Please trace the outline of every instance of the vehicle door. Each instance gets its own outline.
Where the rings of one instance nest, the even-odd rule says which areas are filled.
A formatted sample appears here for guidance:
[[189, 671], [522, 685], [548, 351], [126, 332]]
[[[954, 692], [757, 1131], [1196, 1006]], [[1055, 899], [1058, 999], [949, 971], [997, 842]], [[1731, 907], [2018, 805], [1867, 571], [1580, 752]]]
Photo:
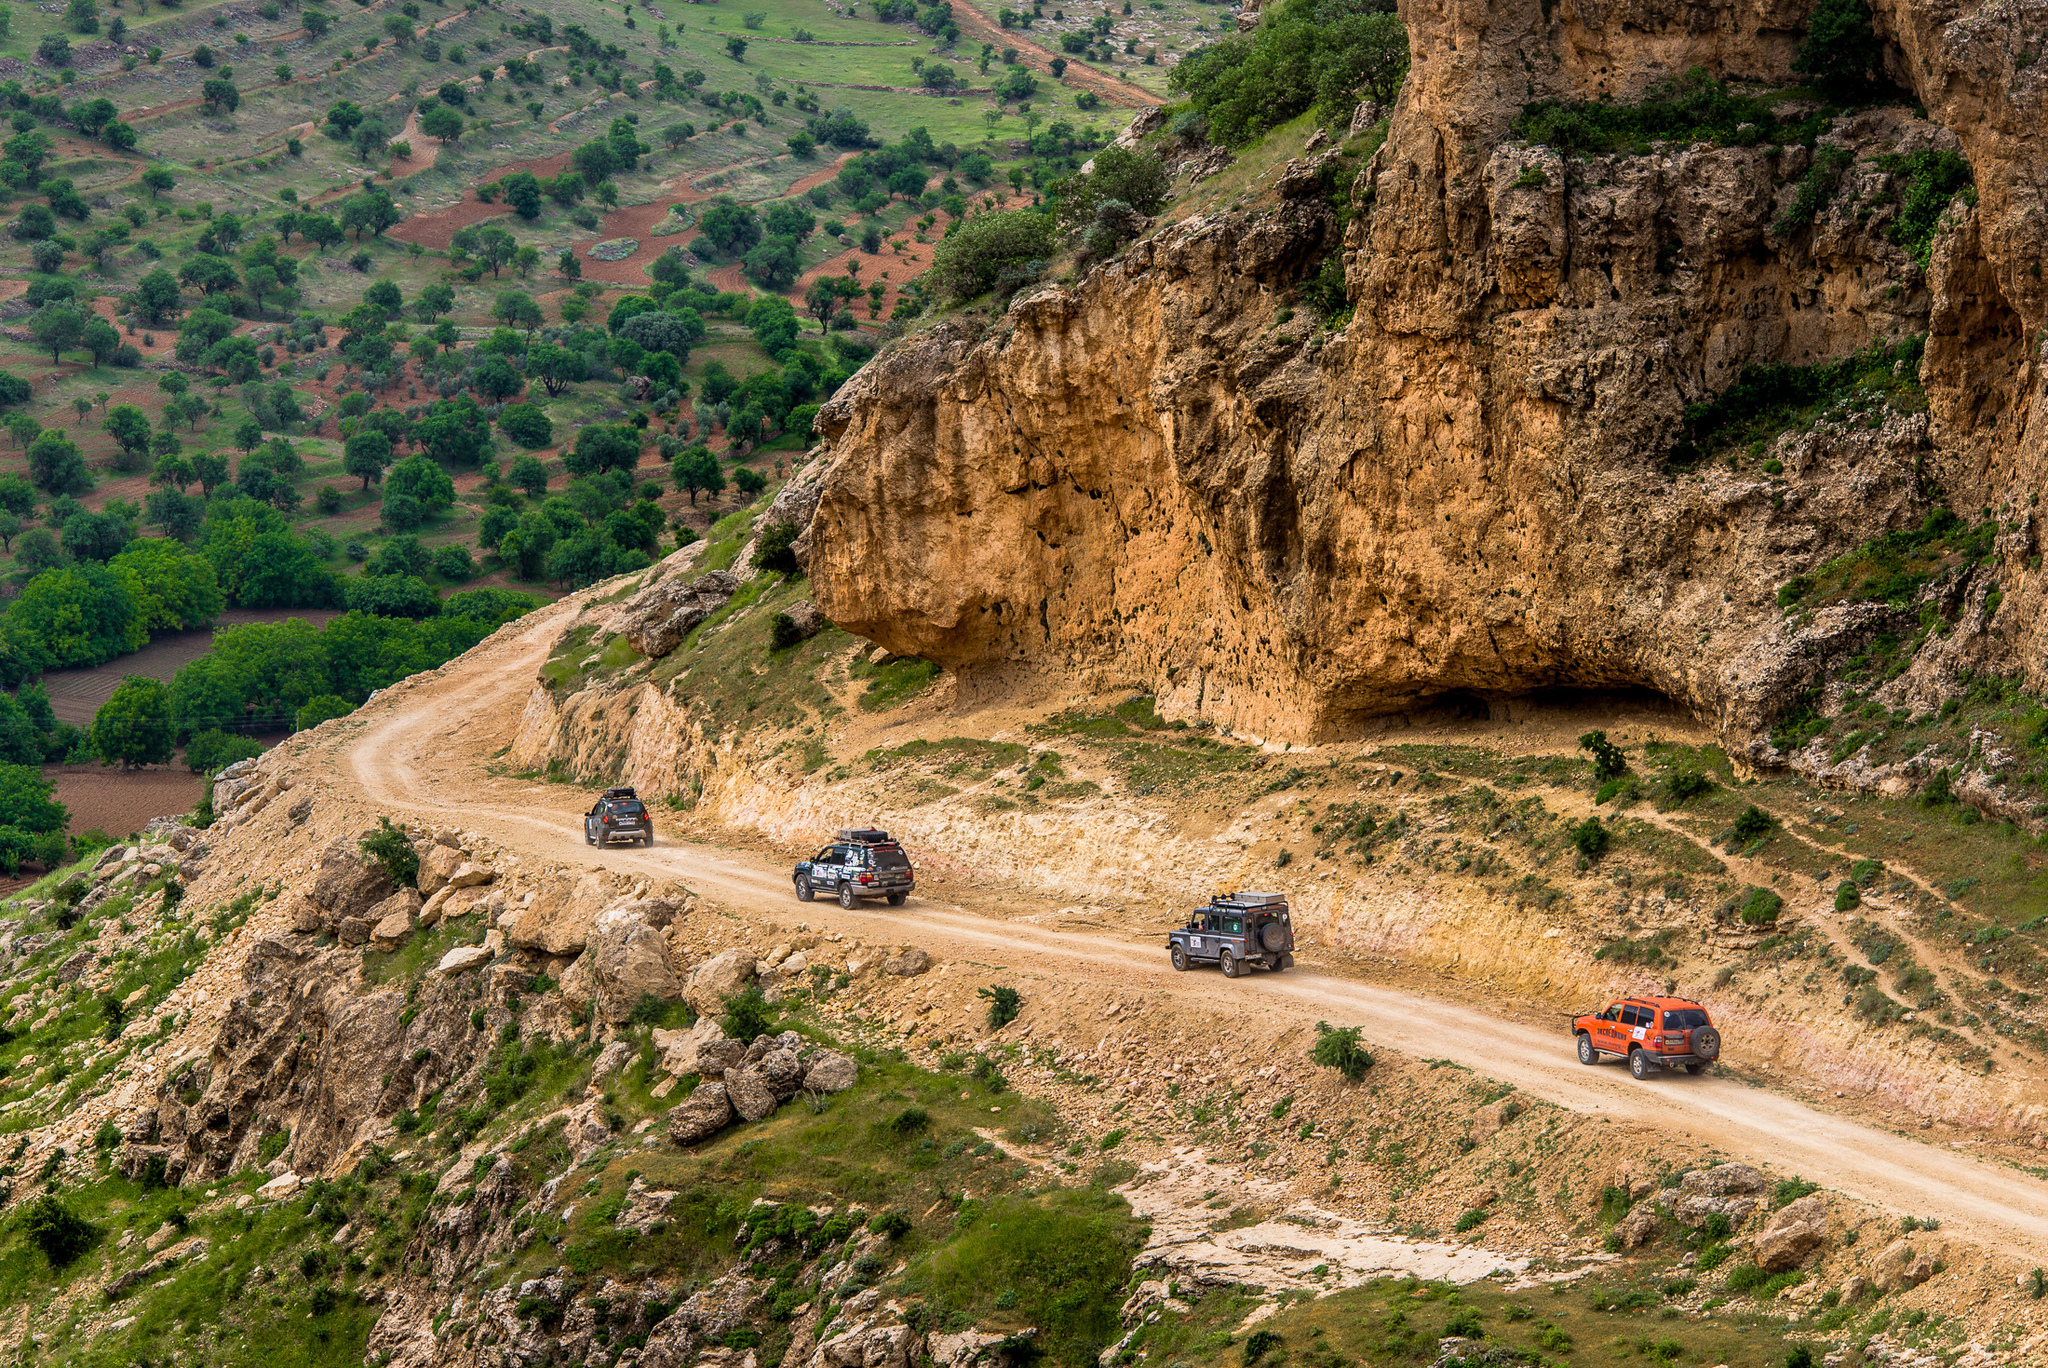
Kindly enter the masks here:
[[1637, 1046], [1647, 1047], [1647, 1038], [1651, 1026], [1654, 1022], [1654, 1010], [1637, 1004], [1625, 1004], [1622, 1009], [1620, 1024], [1623, 1036], [1618, 1052], [1625, 1054]]
[[1606, 1053], [1625, 1053], [1621, 1026], [1622, 1004], [1612, 1003], [1596, 1019], [1593, 1035], [1596, 1046]]
[[817, 886], [836, 888], [842, 878], [846, 848], [842, 846], [830, 846], [819, 852], [813, 862], [812, 881]]
[[1214, 914], [1204, 911], [1199, 911], [1190, 916], [1186, 939], [1188, 954], [1193, 958], [1211, 959], [1215, 957], [1215, 951]]
[[1247, 958], [1246, 941], [1244, 932], [1245, 920], [1241, 915], [1227, 914], [1221, 917], [1221, 947], [1229, 949], [1234, 958], [1241, 960]]

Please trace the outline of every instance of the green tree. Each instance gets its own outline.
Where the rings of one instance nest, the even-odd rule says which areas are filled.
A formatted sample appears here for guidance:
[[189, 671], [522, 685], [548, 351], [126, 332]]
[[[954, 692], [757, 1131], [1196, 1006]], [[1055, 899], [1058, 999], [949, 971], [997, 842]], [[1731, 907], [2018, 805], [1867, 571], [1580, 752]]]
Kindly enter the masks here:
[[90, 751], [104, 764], [119, 764], [123, 769], [168, 762], [174, 753], [176, 736], [171, 712], [169, 687], [163, 680], [133, 675], [125, 677], [94, 717], [89, 734]]
[[379, 430], [372, 428], [358, 431], [345, 442], [343, 467], [347, 474], [361, 478], [364, 492], [368, 491], [371, 484], [381, 480], [391, 459], [391, 445], [389, 439]]
[[594, 424], [581, 429], [573, 448], [563, 454], [565, 467], [572, 475], [600, 473], [616, 468], [631, 469], [639, 462], [641, 438], [636, 430], [621, 424]]
[[51, 352], [53, 365], [59, 361], [62, 351], [77, 346], [83, 338], [85, 330], [85, 316], [70, 303], [53, 302], [44, 305], [29, 318], [28, 327], [38, 344]]
[[431, 460], [417, 454], [400, 461], [391, 468], [385, 480], [384, 497], [387, 503], [395, 496], [414, 498], [428, 516], [434, 516], [446, 511], [454, 503], [455, 489], [451, 477]]
[[706, 445], [699, 443], [687, 448], [672, 461], [671, 473], [676, 485], [687, 493], [694, 507], [699, 493], [710, 493], [714, 497], [724, 489], [726, 481], [722, 468], [717, 458]]
[[57, 431], [44, 431], [32, 442], [27, 453], [30, 477], [37, 487], [52, 495], [80, 495], [93, 488], [93, 480], [76, 445]]
[[549, 478], [545, 465], [535, 456], [523, 455], [514, 459], [509, 470], [509, 482], [535, 499], [545, 497]]

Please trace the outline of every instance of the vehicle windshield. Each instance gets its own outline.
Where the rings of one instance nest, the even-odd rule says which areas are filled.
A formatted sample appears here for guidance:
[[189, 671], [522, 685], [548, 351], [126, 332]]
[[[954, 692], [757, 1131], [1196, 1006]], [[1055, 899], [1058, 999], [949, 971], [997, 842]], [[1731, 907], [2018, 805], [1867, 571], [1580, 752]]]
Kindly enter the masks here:
[[907, 869], [911, 866], [906, 854], [899, 850], [881, 850], [872, 852], [872, 863], [874, 868], [888, 870]]
[[1663, 1030], [1688, 1030], [1704, 1027], [1709, 1024], [1707, 1013], [1702, 1009], [1690, 1009], [1668, 1010], [1663, 1013]]

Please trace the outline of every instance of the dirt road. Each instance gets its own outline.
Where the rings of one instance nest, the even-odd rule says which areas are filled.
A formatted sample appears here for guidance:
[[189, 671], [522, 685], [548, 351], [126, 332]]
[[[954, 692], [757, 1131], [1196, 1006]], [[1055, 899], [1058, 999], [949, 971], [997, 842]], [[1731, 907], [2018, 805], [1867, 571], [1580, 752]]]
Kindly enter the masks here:
[[[852, 913], [822, 902], [800, 909], [806, 922], [874, 937], [883, 926], [937, 954], [986, 962], [1022, 976], [1097, 981], [1106, 992], [1168, 995], [1211, 1010], [1220, 993], [1270, 1015], [1275, 1027], [1330, 1020], [1362, 1026], [1368, 1041], [1420, 1057], [1447, 1058], [1568, 1108], [1679, 1134], [1737, 1157], [1760, 1161], [1900, 1213], [1933, 1218], [1966, 1237], [2048, 1252], [2048, 1185], [2016, 1170], [1893, 1134], [1727, 1078], [1672, 1075], [1637, 1084], [1620, 1065], [1579, 1066], [1562, 1031], [1476, 1015], [1471, 1008], [1305, 968], [1228, 983], [1214, 971], [1172, 972], [1157, 941], [1108, 931], [1072, 932], [979, 914], [971, 892], [958, 902], [921, 899], [896, 912], [874, 903]], [[567, 861], [596, 857], [581, 841], [582, 789], [488, 777], [481, 761], [508, 741], [537, 668], [561, 626], [563, 610], [547, 608], [446, 668], [442, 677], [365, 711], [368, 724], [349, 741], [339, 763], [370, 801], [439, 824], [461, 823], [525, 853]], [[677, 843], [606, 852], [608, 866], [687, 882], [702, 895], [741, 911], [789, 920], [798, 914], [784, 863], [706, 845]]]

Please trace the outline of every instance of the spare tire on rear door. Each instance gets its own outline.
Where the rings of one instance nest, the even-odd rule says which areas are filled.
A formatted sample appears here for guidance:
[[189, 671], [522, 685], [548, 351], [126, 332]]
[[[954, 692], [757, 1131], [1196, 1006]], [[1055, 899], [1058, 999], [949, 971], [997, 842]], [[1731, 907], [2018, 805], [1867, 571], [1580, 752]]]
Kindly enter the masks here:
[[1259, 930], [1259, 940], [1265, 950], [1276, 954], [1286, 948], [1287, 938], [1285, 929], [1279, 922], [1267, 922]]
[[1717, 1060], [1721, 1047], [1721, 1038], [1716, 1028], [1709, 1026], [1696, 1029], [1692, 1034], [1692, 1045], [1693, 1053], [1702, 1059], [1709, 1061]]

